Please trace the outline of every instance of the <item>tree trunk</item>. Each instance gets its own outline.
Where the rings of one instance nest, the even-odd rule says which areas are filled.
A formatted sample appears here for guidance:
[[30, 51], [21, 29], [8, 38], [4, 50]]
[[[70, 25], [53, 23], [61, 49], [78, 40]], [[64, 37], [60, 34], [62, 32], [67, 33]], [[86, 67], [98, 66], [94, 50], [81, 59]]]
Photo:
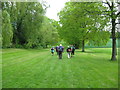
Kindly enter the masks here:
[[115, 29], [115, 19], [112, 19], [112, 33], [111, 31], [112, 37], [112, 55], [111, 60], [113, 60], [111, 61], [116, 60], [116, 51], [117, 53], [116, 49], [117, 51], [116, 46], [116, 42]]
[[85, 52], [84, 47], [84, 39], [82, 42], [82, 52]]

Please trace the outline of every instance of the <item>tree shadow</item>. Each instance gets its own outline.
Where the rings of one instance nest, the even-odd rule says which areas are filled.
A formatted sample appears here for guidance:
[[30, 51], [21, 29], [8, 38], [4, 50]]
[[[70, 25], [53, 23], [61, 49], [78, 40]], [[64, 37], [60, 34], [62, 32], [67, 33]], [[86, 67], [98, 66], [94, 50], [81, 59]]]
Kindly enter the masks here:
[[87, 51], [81, 52], [83, 51], [76, 51], [74, 52], [86, 53], [102, 53], [104, 52], [99, 52]]

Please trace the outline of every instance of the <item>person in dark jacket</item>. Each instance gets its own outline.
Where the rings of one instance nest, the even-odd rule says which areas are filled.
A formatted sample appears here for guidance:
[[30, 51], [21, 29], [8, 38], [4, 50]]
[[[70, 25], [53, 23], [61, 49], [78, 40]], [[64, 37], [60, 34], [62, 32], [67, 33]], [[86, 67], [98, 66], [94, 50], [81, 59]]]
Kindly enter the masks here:
[[71, 48], [68, 46], [67, 50], [66, 48], [68, 58], [70, 58], [71, 54]]
[[60, 46], [58, 48], [59, 59], [62, 59], [62, 54], [64, 50], [64, 48], [61, 43]]
[[58, 56], [58, 47], [60, 46], [56, 46], [55, 50], [56, 48], [56, 52]]
[[75, 48], [72, 44], [71, 49], [71, 58], [73, 56], [75, 51]]

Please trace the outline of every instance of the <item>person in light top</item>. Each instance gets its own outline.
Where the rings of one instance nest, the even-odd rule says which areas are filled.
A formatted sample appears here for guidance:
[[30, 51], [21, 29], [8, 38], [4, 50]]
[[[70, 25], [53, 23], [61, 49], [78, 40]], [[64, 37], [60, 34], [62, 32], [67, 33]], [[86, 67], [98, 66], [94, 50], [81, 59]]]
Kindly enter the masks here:
[[71, 49], [69, 45], [67, 49], [66, 48], [68, 58], [72, 57], [71, 56]]

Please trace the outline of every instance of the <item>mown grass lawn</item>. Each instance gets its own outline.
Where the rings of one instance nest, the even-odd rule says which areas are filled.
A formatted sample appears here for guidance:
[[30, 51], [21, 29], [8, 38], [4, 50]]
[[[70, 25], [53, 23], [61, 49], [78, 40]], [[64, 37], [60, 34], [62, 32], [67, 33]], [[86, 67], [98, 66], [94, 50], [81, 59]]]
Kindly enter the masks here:
[[3, 69], [2, 76], [2, 87], [5, 88], [117, 88], [118, 86], [118, 61], [116, 62], [109, 61], [111, 57], [111, 49], [109, 48], [88, 48], [84, 53], [79, 50], [76, 50], [75, 56], [70, 59], [67, 59], [67, 55], [65, 51], [63, 54], [63, 59], [61, 60], [58, 59], [57, 55], [51, 56], [50, 51], [51, 50], [45, 49], [41, 50], [29, 49], [3, 49], [2, 52], [2, 71]]

